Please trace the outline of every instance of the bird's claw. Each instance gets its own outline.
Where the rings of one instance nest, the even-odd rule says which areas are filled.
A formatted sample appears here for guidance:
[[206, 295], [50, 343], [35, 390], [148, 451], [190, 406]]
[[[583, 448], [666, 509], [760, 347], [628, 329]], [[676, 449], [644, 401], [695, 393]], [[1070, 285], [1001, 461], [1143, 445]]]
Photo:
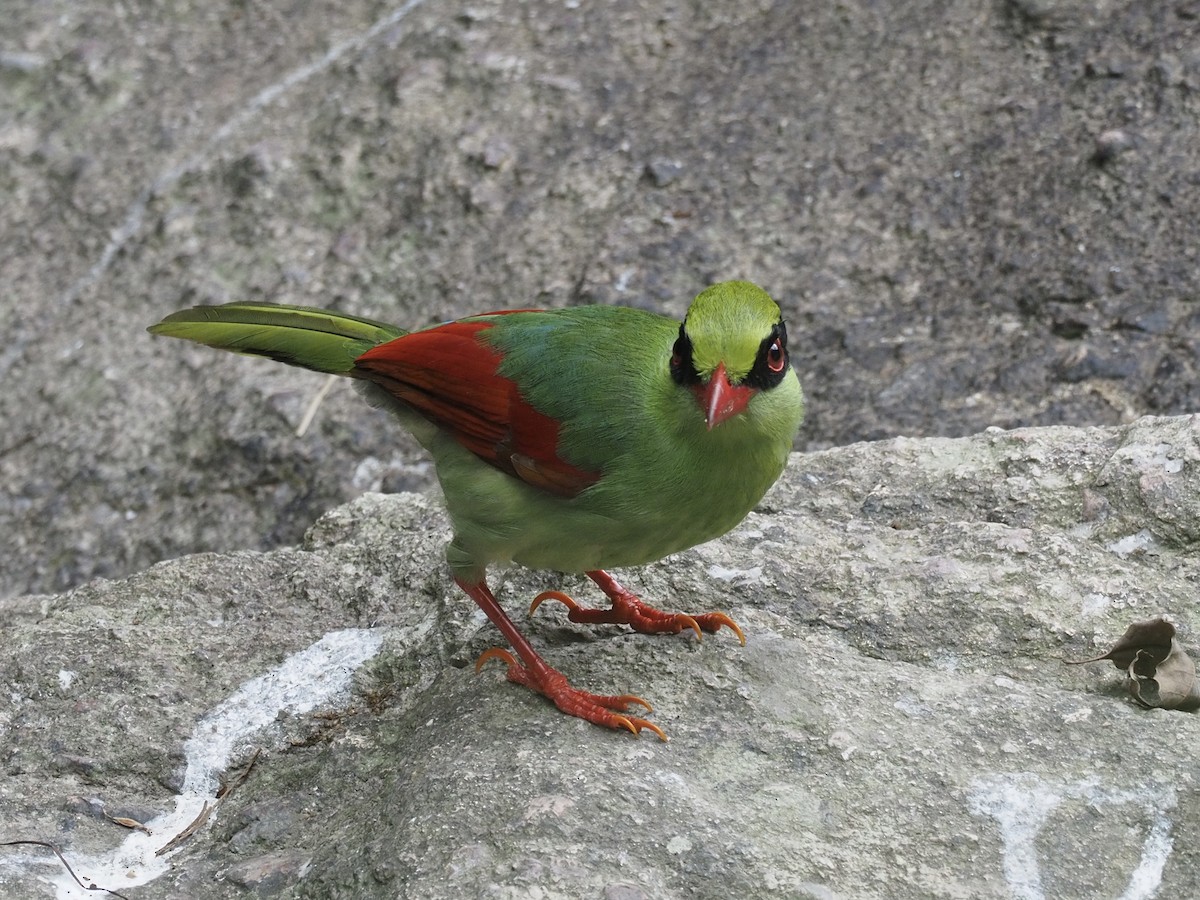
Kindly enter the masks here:
[[669, 740], [664, 731], [653, 723], [638, 717], [629, 717], [615, 714], [614, 718], [619, 722], [621, 726], [626, 728], [637, 737], [643, 729], [651, 731], [655, 733], [661, 741], [666, 742]]
[[701, 629], [714, 633], [724, 626], [732, 630], [743, 647], [746, 643], [745, 635], [735, 621], [726, 614], [721, 612], [711, 612], [695, 617]]
[[475, 667], [477, 674], [486, 662], [497, 658], [507, 665], [509, 680], [535, 690], [554, 702], [562, 711], [596, 724], [615, 729], [626, 729], [636, 736], [644, 729], [654, 732], [664, 743], [668, 739], [664, 731], [657, 725], [643, 718], [621, 714], [632, 704], [639, 704], [652, 712], [652, 706], [644, 699], [635, 695], [597, 695], [572, 687], [561, 674], [547, 666], [547, 671], [538, 675], [522, 664], [506, 648], [494, 647], [487, 650], [477, 659]]
[[492, 647], [482, 653], [475, 662], [475, 671], [478, 675], [487, 661], [493, 659], [501, 659], [504, 663], [510, 667], [519, 666], [518, 662], [508, 650], [500, 647]]
[[567, 606], [570, 611], [574, 611], [580, 608], [576, 602], [568, 595], [560, 591], [552, 590], [548, 590], [542, 592], [536, 596], [532, 602], [527, 615], [532, 616], [544, 600], [554, 600]]

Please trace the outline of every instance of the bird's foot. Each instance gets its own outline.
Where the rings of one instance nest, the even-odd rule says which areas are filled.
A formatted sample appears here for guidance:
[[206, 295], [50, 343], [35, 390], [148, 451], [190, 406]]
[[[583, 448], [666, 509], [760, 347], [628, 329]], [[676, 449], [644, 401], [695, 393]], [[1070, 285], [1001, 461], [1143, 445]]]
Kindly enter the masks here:
[[712, 612], [696, 615], [665, 612], [649, 605], [617, 582], [605, 572], [599, 570], [586, 573], [613, 602], [609, 609], [582, 608], [569, 596], [559, 591], [545, 591], [534, 598], [529, 611], [531, 616], [544, 600], [555, 600], [569, 607], [569, 621], [592, 624], [625, 624], [637, 631], [645, 633], [678, 633], [690, 627], [700, 639], [703, 632], [715, 633], [722, 627], [727, 627], [735, 633], [741, 644], [745, 645], [745, 637], [739, 626], [726, 613]]
[[554, 600], [568, 607], [568, 617], [571, 622], [591, 624], [623, 624], [643, 633], [678, 633], [688, 628], [694, 630], [697, 637], [702, 639], [702, 629], [697, 617], [679, 613], [667, 613], [645, 604], [631, 594], [632, 600], [614, 601], [613, 606], [607, 609], [589, 608], [582, 607], [567, 594], [554, 590], [546, 590], [535, 597], [528, 612], [531, 616], [545, 600]]
[[500, 659], [508, 665], [507, 676], [509, 680], [527, 687], [547, 697], [563, 712], [602, 726], [615, 729], [627, 729], [637, 736], [643, 729], [653, 731], [663, 742], [668, 740], [661, 728], [646, 719], [623, 714], [631, 704], [639, 704], [648, 710], [652, 709], [649, 703], [637, 695], [597, 695], [572, 687], [562, 674], [548, 665], [536, 671], [523, 665], [506, 649], [495, 647], [484, 652], [475, 663], [477, 673], [489, 659]]

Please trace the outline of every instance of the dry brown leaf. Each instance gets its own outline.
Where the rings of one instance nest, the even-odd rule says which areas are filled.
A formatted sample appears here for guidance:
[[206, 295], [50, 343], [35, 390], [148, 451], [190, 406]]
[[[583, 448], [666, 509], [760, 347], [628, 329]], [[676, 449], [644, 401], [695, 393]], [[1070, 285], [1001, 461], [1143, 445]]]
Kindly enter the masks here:
[[109, 821], [126, 828], [138, 830], [148, 835], [152, 833], [144, 824], [132, 818], [116, 816], [105, 815]]
[[1200, 708], [1200, 687], [1197, 683], [1195, 663], [1173, 639], [1170, 652], [1165, 660], [1157, 664], [1146, 652], [1139, 652], [1126, 670], [1129, 677], [1128, 688], [1131, 694], [1139, 703], [1148, 708], [1176, 709], [1190, 711]]
[[1178, 643], [1174, 625], [1160, 616], [1131, 624], [1108, 652], [1094, 658], [1068, 662], [1072, 664], [1109, 660], [1118, 668], [1126, 672], [1128, 690], [1137, 702], [1148, 708], [1176, 709], [1190, 711], [1200, 708], [1200, 685], [1197, 681], [1195, 664]]
[[1176, 632], [1174, 625], [1164, 618], [1160, 616], [1154, 618], [1133, 623], [1129, 625], [1122, 637], [1104, 654], [1088, 659], [1070, 662], [1076, 664], [1106, 660], [1111, 660], [1117, 668], [1125, 670], [1130, 666], [1139, 652], [1145, 652], [1152, 658], [1159, 662], [1165, 660], [1170, 652]]

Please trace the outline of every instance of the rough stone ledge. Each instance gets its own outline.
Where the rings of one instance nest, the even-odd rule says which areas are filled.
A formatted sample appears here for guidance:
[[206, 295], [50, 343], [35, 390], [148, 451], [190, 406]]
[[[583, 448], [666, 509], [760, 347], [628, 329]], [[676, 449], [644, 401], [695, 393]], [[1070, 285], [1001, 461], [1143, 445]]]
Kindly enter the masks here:
[[[1066, 668], [1060, 660], [1093, 655], [1134, 620], [1163, 612], [1194, 647], [1200, 528], [1200, 418], [1143, 419], [1123, 428], [994, 430], [965, 439], [898, 439], [796, 456], [783, 480], [739, 530], [725, 538], [624, 577], [646, 595], [689, 610], [726, 608], [748, 631], [744, 649], [723, 634], [699, 642], [572, 626], [548, 610], [528, 625], [535, 644], [582, 685], [646, 695], [671, 743], [603, 731], [562, 716], [488, 667], [477, 677], [470, 664], [497, 637], [448, 580], [440, 558], [448, 527], [435, 501], [418, 495], [367, 495], [322, 517], [298, 549], [180, 558], [119, 582], [97, 581], [63, 595], [16, 598], [1, 605], [0, 838], [56, 841], [82, 876], [135, 898], [278, 896], [337, 897], [996, 897], [1199, 896], [1196, 715], [1136, 708], [1108, 664]], [[53, 897], [63, 870], [48, 852], [7, 847], [0, 855], [0, 894]], [[552, 584], [587, 593], [580, 579], [514, 570], [498, 578], [500, 599], [518, 616], [534, 592]], [[208, 802], [208, 821], [176, 851], [154, 856]], [[148, 821], [152, 836], [119, 827], [111, 817]], [[219, 782], [235, 786], [217, 803]]]

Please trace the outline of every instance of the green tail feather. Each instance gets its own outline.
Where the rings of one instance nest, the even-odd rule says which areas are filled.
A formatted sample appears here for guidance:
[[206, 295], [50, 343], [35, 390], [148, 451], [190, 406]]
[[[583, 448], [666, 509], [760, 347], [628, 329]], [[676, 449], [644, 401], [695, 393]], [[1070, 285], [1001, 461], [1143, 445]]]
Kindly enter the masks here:
[[316, 308], [258, 303], [234, 303], [217, 306], [201, 306], [175, 312], [147, 330], [151, 333], [192, 340], [215, 348], [264, 357], [321, 372], [333, 374], [350, 374], [357, 358], [371, 348], [405, 334], [404, 330], [384, 323]]

